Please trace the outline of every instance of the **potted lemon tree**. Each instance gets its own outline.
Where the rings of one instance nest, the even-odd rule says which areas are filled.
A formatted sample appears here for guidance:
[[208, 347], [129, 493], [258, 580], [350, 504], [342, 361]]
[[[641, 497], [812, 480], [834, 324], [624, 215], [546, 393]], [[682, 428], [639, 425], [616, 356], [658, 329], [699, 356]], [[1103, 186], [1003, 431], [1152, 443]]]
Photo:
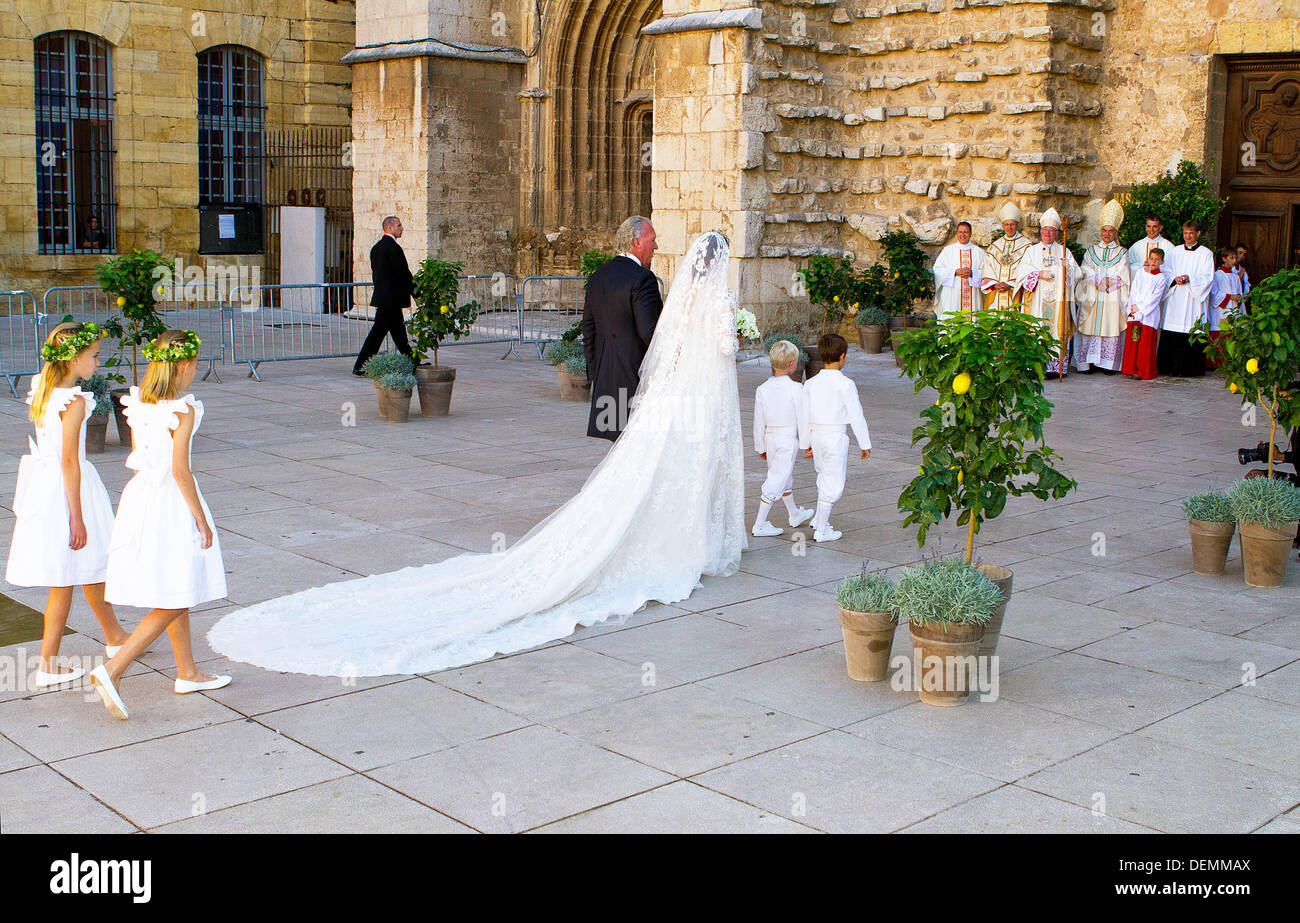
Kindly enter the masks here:
[[108, 379], [103, 375], [97, 373], [86, 379], [79, 379], [77, 385], [95, 396], [95, 403], [92, 413], [87, 419], [85, 445], [87, 454], [102, 453], [105, 449], [108, 420], [109, 414], [113, 407]]
[[836, 596], [840, 609], [840, 619], [848, 674], [854, 680], [868, 682], [880, 681], [886, 678], [897, 620], [893, 610], [894, 582], [880, 573], [867, 573], [865, 561], [861, 573], [847, 578], [838, 587]]
[[[117, 346], [113, 354], [104, 364], [108, 369], [118, 369], [129, 361], [133, 386], [139, 383], [138, 369], [139, 349], [166, 330], [167, 326], [157, 307], [157, 299], [161, 292], [159, 288], [159, 271], [169, 265], [160, 253], [137, 249], [105, 261], [94, 269], [97, 282], [110, 300], [110, 309], [116, 308], [119, 316], [111, 316], [104, 324], [105, 337], [116, 338]], [[110, 390], [110, 395], [117, 423], [120, 444], [129, 446], [131, 442], [129, 426], [121, 406], [121, 398], [128, 393], [125, 376], [114, 370], [105, 376], [121, 386]]]
[[899, 495], [898, 508], [906, 514], [905, 525], [916, 525], [918, 546], [923, 546], [929, 529], [959, 510], [955, 525], [967, 527], [964, 560], [997, 584], [1004, 597], [988, 624], [980, 654], [994, 654], [1014, 577], [1010, 568], [973, 561], [974, 540], [983, 522], [1000, 516], [1008, 499], [1028, 494], [1043, 499], [1061, 499], [1078, 484], [1053, 466], [1059, 457], [1043, 440], [1043, 428], [1054, 406], [1043, 394], [1044, 370], [1057, 344], [1045, 322], [1017, 311], [989, 309], [950, 317], [945, 323], [915, 327], [897, 348], [906, 373], [914, 379], [914, 392], [932, 385], [938, 393], [935, 404], [921, 411], [921, 423], [913, 430], [911, 445], [922, 445], [922, 461], [917, 474]]
[[[458, 340], [470, 333], [480, 307], [474, 300], [459, 304], [459, 277], [464, 263], [443, 261], [430, 257], [423, 260], [413, 278], [413, 297], [416, 307], [407, 325], [412, 344], [412, 351], [418, 363], [414, 371], [423, 416], [447, 416], [457, 369], [439, 365], [438, 347], [448, 337]], [[431, 366], [424, 360], [431, 351], [434, 360]]]
[[1183, 502], [1183, 512], [1188, 521], [1192, 549], [1194, 573], [1205, 575], [1223, 574], [1232, 539], [1236, 529], [1236, 516], [1229, 495], [1218, 491], [1209, 491], [1187, 497]]

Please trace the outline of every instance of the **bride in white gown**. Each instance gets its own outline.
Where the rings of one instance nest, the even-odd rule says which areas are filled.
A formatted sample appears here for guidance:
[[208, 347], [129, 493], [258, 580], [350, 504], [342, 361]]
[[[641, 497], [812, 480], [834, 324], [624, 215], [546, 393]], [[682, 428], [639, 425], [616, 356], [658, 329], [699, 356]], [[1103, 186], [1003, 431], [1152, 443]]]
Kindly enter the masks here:
[[439, 563], [330, 584], [261, 603], [226, 616], [207, 635], [213, 649], [229, 658], [273, 670], [332, 676], [369, 676], [422, 673], [467, 664], [546, 643], [613, 617], [630, 615], [652, 599], [671, 604], [690, 596], [702, 575], [734, 574], [747, 545], [743, 504], [743, 450], [734, 356], [736, 352], [736, 295], [726, 288], [728, 241], [718, 232], [707, 232], [694, 240], [677, 272], [643, 364], [635, 401], [627, 426], [577, 494], [503, 553], [463, 554]]

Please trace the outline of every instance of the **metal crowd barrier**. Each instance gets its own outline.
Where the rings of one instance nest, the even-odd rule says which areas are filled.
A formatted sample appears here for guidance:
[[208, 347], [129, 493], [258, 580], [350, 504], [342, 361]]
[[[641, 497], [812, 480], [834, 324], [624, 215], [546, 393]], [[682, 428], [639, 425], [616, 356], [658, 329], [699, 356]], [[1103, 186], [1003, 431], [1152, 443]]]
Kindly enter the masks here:
[[[202, 380], [211, 376], [220, 381], [215, 364], [225, 362], [225, 345], [223, 313], [219, 302], [181, 300], [162, 301], [159, 312], [162, 320], [169, 328], [194, 330], [201, 340], [199, 361], [208, 363]], [[45, 291], [38, 323], [38, 339], [43, 342], [51, 330], [69, 316], [75, 322], [92, 321], [101, 325], [118, 313], [116, 306], [111, 304], [108, 296], [99, 286], [57, 286]], [[112, 355], [116, 345], [105, 339], [101, 346], [101, 355]], [[138, 349], [133, 360], [136, 366], [148, 365]], [[133, 359], [129, 353], [120, 359], [129, 367]]]
[[19, 397], [18, 382], [21, 377], [35, 375], [40, 370], [39, 347], [42, 340], [39, 331], [39, 318], [35, 296], [26, 290], [0, 291], [0, 311], [4, 312], [0, 336], [0, 375], [4, 376], [14, 397]]
[[541, 359], [544, 344], [557, 340], [583, 315], [585, 278], [581, 276], [532, 276], [524, 279], [519, 287], [518, 306], [519, 344], [534, 344]]

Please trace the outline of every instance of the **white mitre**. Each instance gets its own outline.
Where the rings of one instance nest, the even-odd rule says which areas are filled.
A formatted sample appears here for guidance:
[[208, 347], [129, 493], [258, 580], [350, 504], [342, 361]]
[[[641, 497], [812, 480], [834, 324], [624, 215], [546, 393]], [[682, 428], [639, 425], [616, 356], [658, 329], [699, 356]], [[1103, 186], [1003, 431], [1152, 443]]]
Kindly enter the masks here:
[[1062, 225], [1060, 216], [1054, 208], [1050, 208], [1042, 214], [1040, 221], [1040, 227], [1052, 227], [1060, 231]]
[[999, 212], [998, 217], [1000, 223], [1010, 220], [1022, 225], [1023, 221], [1023, 215], [1020, 209], [1012, 202], [1007, 202]]
[[1112, 199], [1102, 207], [1100, 214], [1100, 227], [1110, 226], [1117, 230], [1122, 226], [1125, 214], [1123, 209], [1116, 199]]

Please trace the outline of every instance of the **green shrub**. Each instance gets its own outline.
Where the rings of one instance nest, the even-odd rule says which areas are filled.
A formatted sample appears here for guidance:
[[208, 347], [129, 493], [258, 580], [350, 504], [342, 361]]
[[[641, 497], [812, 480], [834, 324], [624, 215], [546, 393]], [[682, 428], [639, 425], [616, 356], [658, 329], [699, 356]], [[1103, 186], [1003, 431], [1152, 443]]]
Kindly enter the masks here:
[[879, 573], [868, 573], [864, 570], [859, 574], [848, 577], [840, 584], [836, 596], [839, 605], [845, 609], [856, 612], [888, 612], [895, 618], [892, 608], [895, 584], [892, 580]]
[[1182, 506], [1185, 517], [1205, 522], [1232, 522], [1237, 518], [1230, 499], [1227, 493], [1214, 490], [1190, 496], [1185, 499]]
[[567, 358], [563, 361], [562, 365], [565, 372], [571, 375], [585, 377], [587, 374], [587, 366], [585, 356], [581, 354]]
[[562, 336], [562, 340], [566, 342], [581, 342], [582, 330], [582, 322], [579, 318], [570, 326]]
[[593, 249], [585, 252], [582, 257], [581, 269], [581, 273], [585, 278], [589, 278], [596, 270], [610, 261], [614, 257], [597, 249]]
[[96, 374], [87, 379], [78, 379], [77, 385], [84, 390], [91, 392], [95, 397], [95, 404], [92, 414], [97, 415], [103, 415], [109, 413], [112, 409], [109, 382], [105, 376]]
[[412, 373], [415, 361], [401, 353], [393, 351], [386, 351], [375, 354], [362, 365], [363, 376], [373, 380], [378, 380], [388, 374], [399, 372]]
[[413, 278], [413, 297], [416, 307], [407, 323], [413, 352], [420, 362], [432, 351], [435, 368], [439, 365], [438, 348], [449, 337], [456, 341], [471, 333], [473, 324], [482, 308], [476, 300], [459, 303], [459, 276], [464, 263], [443, 261], [430, 257], [422, 261]]
[[974, 567], [958, 557], [940, 557], [903, 571], [894, 589], [892, 609], [899, 620], [922, 626], [947, 623], [964, 624], [987, 624], [1002, 601], [1002, 594], [998, 587]]
[[577, 357], [585, 357], [583, 344], [579, 341], [560, 340], [548, 344], [543, 351], [543, 360], [550, 365], [555, 366], [569, 359]]
[[[94, 269], [95, 276], [110, 302], [110, 312], [116, 311], [119, 316], [111, 316], [103, 326], [105, 337], [117, 339], [117, 348], [104, 365], [115, 369], [127, 364], [126, 353], [130, 352], [133, 383], [138, 384], [138, 350], [164, 332], [168, 328], [159, 311], [158, 301], [166, 291], [169, 284], [177, 284], [178, 280], [171, 280], [170, 263], [160, 254], [152, 250], [137, 250], [108, 259]], [[119, 383], [125, 383], [125, 377], [115, 372], [106, 376]]]
[[786, 340], [794, 344], [800, 350], [799, 357], [799, 362], [805, 365], [809, 363], [809, 357], [804, 344], [799, 336], [793, 334], [781, 333], [776, 333], [770, 335], [763, 339], [762, 344], [762, 350], [764, 354], [770, 354], [771, 349], [779, 340]]
[[890, 315], [882, 309], [878, 307], [870, 307], [858, 313], [854, 320], [855, 324], [859, 326], [874, 326], [885, 325], [888, 323]]
[[910, 312], [913, 301], [933, 295], [933, 272], [928, 266], [928, 258], [915, 235], [907, 231], [898, 230], [885, 234], [880, 241], [887, 268], [887, 285], [884, 295], [884, 307], [891, 315], [900, 316]]
[[1285, 480], [1265, 477], [1241, 479], [1231, 487], [1229, 495], [1235, 518], [1242, 523], [1251, 523], [1274, 529], [1292, 525], [1300, 518], [1300, 489]]
[[1196, 220], [1202, 229], [1212, 230], [1216, 225], [1219, 214], [1228, 201], [1215, 196], [1210, 183], [1199, 167], [1190, 160], [1182, 160], [1174, 173], [1164, 172], [1153, 182], [1134, 185], [1124, 206], [1125, 217], [1118, 234], [1120, 242], [1127, 247], [1145, 236], [1145, 221], [1148, 216], [1155, 216], [1163, 222], [1165, 237], [1181, 243], [1181, 227], [1185, 220]]
[[416, 386], [417, 381], [413, 373], [409, 371], [393, 371], [380, 376], [377, 380], [380, 387], [387, 390], [408, 391]]

